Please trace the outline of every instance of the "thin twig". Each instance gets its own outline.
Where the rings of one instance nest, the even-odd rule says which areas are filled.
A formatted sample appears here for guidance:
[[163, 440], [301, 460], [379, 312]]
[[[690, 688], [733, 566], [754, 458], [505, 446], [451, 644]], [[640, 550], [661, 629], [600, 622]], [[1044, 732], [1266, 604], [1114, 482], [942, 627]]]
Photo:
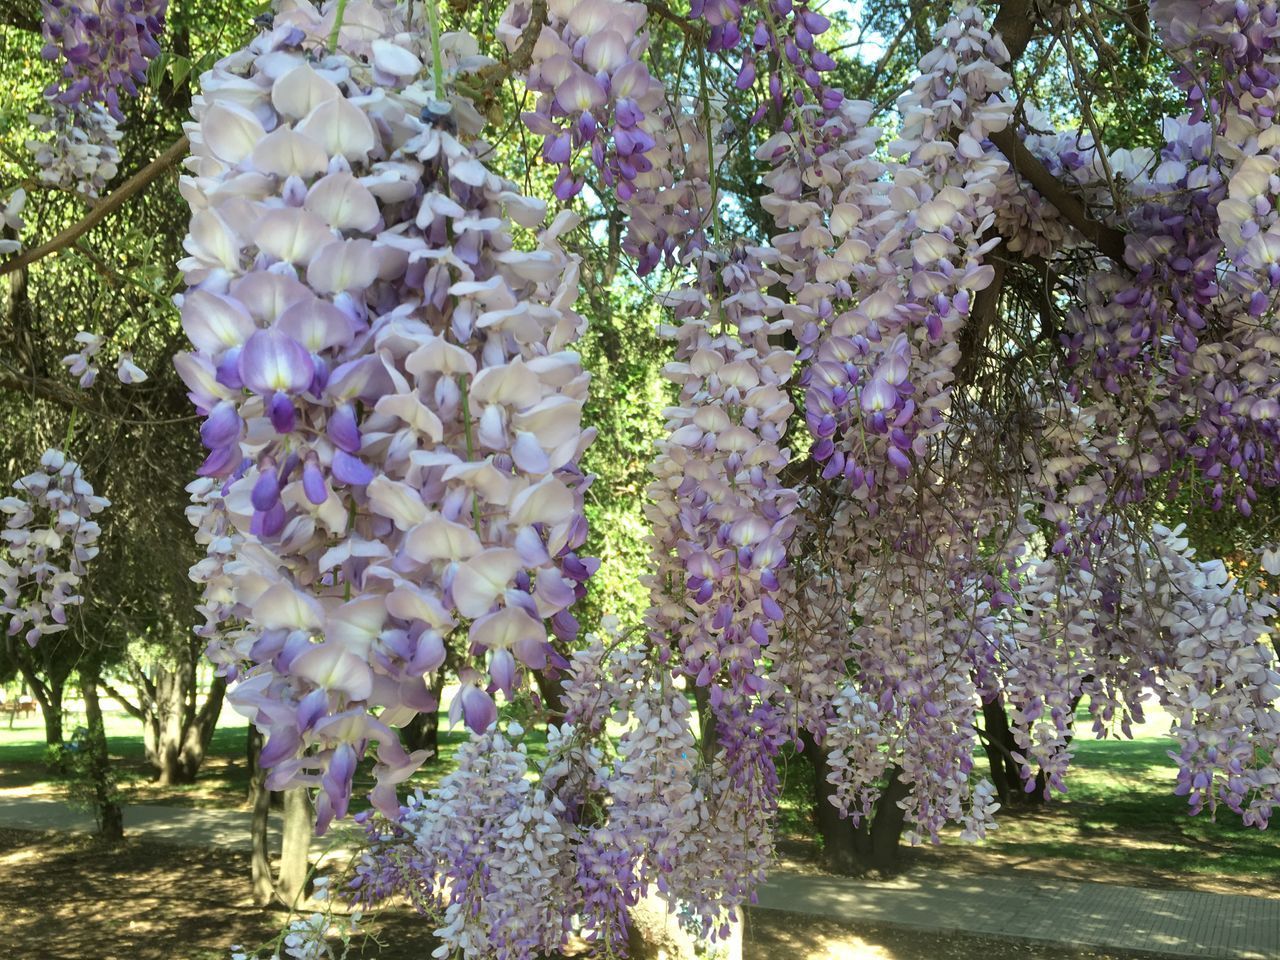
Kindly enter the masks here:
[[139, 193], [181, 159], [189, 150], [188, 136], [183, 135], [160, 155], [136, 173], [116, 190], [99, 203], [80, 220], [43, 245], [24, 252], [15, 257], [0, 264], [0, 276], [15, 272], [67, 247]]

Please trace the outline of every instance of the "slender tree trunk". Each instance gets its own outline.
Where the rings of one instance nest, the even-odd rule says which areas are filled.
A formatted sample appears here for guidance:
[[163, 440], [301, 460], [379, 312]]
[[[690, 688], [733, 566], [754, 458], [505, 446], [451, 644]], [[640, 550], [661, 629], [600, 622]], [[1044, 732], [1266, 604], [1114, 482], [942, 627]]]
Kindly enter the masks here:
[[1013, 756], [1018, 747], [1008, 719], [1002, 696], [997, 693], [983, 700], [982, 707], [985, 737], [983, 744], [990, 765], [991, 777], [1001, 803], [1006, 808], [1018, 805], [1036, 804], [1043, 801], [1043, 774], [1037, 774], [1036, 789], [1028, 792], [1022, 774], [1022, 769]]
[[271, 903], [275, 895], [275, 888], [268, 844], [268, 835], [271, 792], [265, 787], [265, 772], [260, 767], [258, 759], [263, 743], [262, 734], [250, 723], [247, 741], [247, 750], [250, 774], [249, 796], [252, 806], [251, 833], [251, 874], [252, 896], [255, 904], [261, 907]]
[[284, 800], [281, 860], [276, 893], [283, 903], [291, 906], [299, 902], [306, 893], [309, 868], [309, 852], [315, 824], [313, 807], [305, 787], [296, 787], [283, 792]]
[[253, 806], [251, 821], [251, 886], [254, 903], [262, 907], [276, 900], [288, 907], [296, 906], [308, 891], [307, 884], [310, 867], [309, 852], [314, 830], [314, 812], [306, 788], [298, 787], [283, 792], [284, 819], [281, 855], [278, 876], [273, 876], [269, 845], [269, 817], [272, 793], [265, 787], [266, 776], [258, 761], [263, 741], [260, 733], [251, 724], [247, 747], [251, 769], [250, 798]]
[[876, 803], [874, 815], [868, 820], [864, 819], [854, 830], [854, 846], [863, 873], [875, 873], [885, 877], [895, 874], [901, 869], [901, 837], [905, 822], [905, 812], [898, 804], [909, 794], [909, 785], [900, 779], [900, 768], [895, 766], [891, 771], [887, 784]]
[[803, 736], [804, 747], [814, 770], [814, 824], [823, 842], [823, 867], [833, 873], [845, 876], [862, 876], [872, 872], [890, 876], [900, 869], [901, 837], [905, 821], [905, 814], [897, 802], [906, 797], [909, 787], [899, 779], [899, 769], [894, 767], [872, 815], [856, 826], [841, 815], [831, 800], [836, 791], [826, 778], [830, 769], [826, 753], [807, 732]]
[[44, 696], [41, 696], [40, 688], [33, 686], [33, 692], [39, 704], [45, 728], [46, 742], [48, 746], [55, 747], [61, 746], [64, 740], [63, 682], [59, 681], [52, 681], [45, 687]]
[[82, 672], [81, 683], [85, 703], [88, 734], [89, 762], [88, 766], [95, 798], [96, 817], [100, 835], [108, 841], [120, 841], [123, 837], [123, 823], [122, 810], [116, 797], [110, 773], [108, 746], [105, 733], [105, 726], [98, 695], [98, 677], [95, 670]]

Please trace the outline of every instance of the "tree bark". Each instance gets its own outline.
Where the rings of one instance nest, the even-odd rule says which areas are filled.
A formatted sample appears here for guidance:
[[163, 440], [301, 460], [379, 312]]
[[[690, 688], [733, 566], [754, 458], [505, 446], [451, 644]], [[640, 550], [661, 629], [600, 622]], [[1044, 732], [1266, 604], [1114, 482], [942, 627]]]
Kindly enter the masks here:
[[298, 787], [283, 792], [284, 819], [281, 854], [278, 875], [273, 872], [269, 846], [269, 818], [272, 794], [265, 786], [266, 775], [258, 763], [263, 741], [262, 735], [250, 724], [247, 746], [251, 775], [249, 792], [252, 805], [251, 828], [251, 891], [255, 905], [265, 906], [275, 901], [291, 908], [297, 905], [308, 892], [309, 852], [314, 830], [314, 812], [306, 788]]
[[82, 668], [81, 685], [85, 702], [88, 733], [89, 762], [88, 767], [95, 799], [95, 813], [100, 835], [103, 839], [114, 842], [123, 839], [123, 821], [122, 810], [116, 797], [110, 774], [108, 746], [105, 733], [105, 727], [98, 694], [98, 676], [96, 670], [86, 670]]
[[127, 673], [137, 692], [137, 704], [132, 703], [112, 686], [104, 684], [104, 689], [132, 715], [142, 722], [146, 760], [155, 770], [157, 782], [162, 785], [189, 784], [195, 782], [222, 707], [226, 688], [226, 678], [215, 677], [203, 704], [197, 706], [200, 653], [196, 646], [190, 645], [176, 651], [172, 662], [156, 664], [150, 677], [134, 663], [129, 666]]
[[1023, 778], [1021, 765], [1014, 759], [1013, 754], [1019, 748], [1008, 720], [1002, 696], [997, 693], [982, 702], [985, 736], [983, 744], [990, 765], [991, 777], [1001, 803], [1005, 808], [1043, 803], [1044, 793], [1044, 780], [1042, 772], [1037, 773], [1032, 790], [1027, 791], [1027, 781]]
[[841, 816], [831, 800], [836, 790], [827, 780], [829, 769], [826, 753], [806, 731], [803, 736], [805, 753], [809, 756], [814, 772], [814, 823], [823, 843], [823, 867], [833, 873], [845, 876], [861, 876], [875, 872], [886, 876], [897, 872], [900, 867], [900, 842], [906, 815], [897, 802], [906, 797], [909, 787], [899, 779], [899, 769], [894, 766], [887, 784], [875, 806], [874, 814], [856, 826], [848, 819]]
[[276, 885], [277, 895], [284, 904], [293, 906], [300, 902], [308, 891], [309, 855], [311, 841], [314, 834], [314, 812], [306, 787], [295, 787], [284, 792], [284, 818], [280, 869]]
[[253, 901], [258, 906], [266, 906], [274, 900], [275, 890], [268, 841], [269, 816], [271, 799], [271, 792], [265, 787], [265, 772], [261, 769], [258, 760], [263, 743], [263, 736], [251, 723], [248, 729], [247, 750], [250, 774], [249, 798], [252, 805], [251, 832], [251, 884]]

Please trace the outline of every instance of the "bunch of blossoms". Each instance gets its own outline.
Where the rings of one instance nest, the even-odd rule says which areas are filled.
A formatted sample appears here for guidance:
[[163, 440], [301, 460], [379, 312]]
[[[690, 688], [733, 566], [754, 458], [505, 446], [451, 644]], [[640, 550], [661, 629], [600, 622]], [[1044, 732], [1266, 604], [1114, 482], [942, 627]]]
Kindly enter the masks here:
[[120, 160], [118, 145], [123, 136], [114, 117], [99, 105], [91, 104], [76, 109], [52, 102], [45, 113], [31, 114], [28, 119], [42, 137], [26, 141], [26, 146], [40, 168], [39, 180], [48, 185], [78, 192], [90, 198], [97, 198], [118, 172]]
[[1075, 704], [1087, 694], [1096, 732], [1101, 737], [1114, 722], [1128, 736], [1130, 721], [1143, 721], [1142, 705], [1149, 689], [1174, 717], [1173, 735], [1179, 743], [1177, 793], [1187, 795], [1193, 812], [1222, 803], [1243, 817], [1246, 824], [1265, 827], [1278, 799], [1280, 776], [1275, 758], [1280, 742], [1280, 681], [1271, 647], [1263, 640], [1275, 609], [1240, 590], [1220, 561], [1197, 563], [1180, 530], [1155, 525], [1145, 537], [1133, 528], [1119, 530], [1097, 562], [1097, 576], [1073, 566], [1044, 562], [1027, 579], [1024, 602], [1001, 655], [1009, 661], [1004, 678], [1027, 777], [1034, 763], [1046, 772], [1049, 788], [1062, 790]]
[[[785, 391], [795, 356], [775, 343], [790, 326], [780, 315], [782, 301], [766, 292], [777, 280], [771, 250], [707, 236], [703, 223], [719, 214], [714, 170], [716, 146], [706, 136], [715, 123], [705, 102], [697, 115], [670, 124], [663, 139], [678, 164], [670, 176], [691, 206], [681, 212], [694, 226], [680, 256], [689, 280], [661, 298], [674, 314], [659, 332], [676, 342], [675, 357], [663, 374], [680, 388], [677, 406], [667, 409], [667, 438], [659, 442], [647, 508], [654, 570], [646, 579], [653, 597], [646, 623], [651, 647], [662, 666], [656, 686], [671, 702], [669, 668], [705, 691], [705, 703], [715, 718], [715, 740], [704, 743], [700, 829], [693, 844], [683, 844], [683, 860], [662, 871], [666, 892], [691, 904], [707, 935], [721, 935], [724, 914], [743, 902], [762, 875], [773, 844], [768, 821], [776, 802], [777, 780], [773, 758], [785, 735], [763, 658], [783, 613], [775, 597], [794, 524], [795, 493], [781, 479], [790, 454], [782, 444], [792, 405]], [[680, 719], [674, 706], [668, 706], [674, 739]], [[630, 204], [648, 206], [651, 199], [638, 191]]]
[[[78, 377], [79, 386], [83, 389], [87, 389], [95, 383], [99, 370], [98, 366], [99, 355], [106, 340], [101, 335], [86, 331], [79, 331], [74, 339], [81, 346], [77, 352], [64, 356], [61, 361], [72, 375]], [[131, 351], [121, 351], [117, 358], [117, 378], [127, 386], [145, 381], [148, 375], [134, 363]]]
[[103, 104], [116, 120], [123, 119], [119, 101], [119, 89], [137, 97], [139, 84], [144, 85], [148, 64], [160, 54], [159, 36], [163, 31], [167, 0], [84, 0], [78, 3], [67, 0], [42, 0], [42, 25], [46, 43], [41, 52], [42, 58], [60, 64], [61, 78], [45, 91], [46, 99], [67, 106]]
[[[466, 957], [532, 957], [557, 952], [565, 943], [578, 902], [573, 845], [577, 832], [558, 797], [541, 782], [531, 782], [527, 774], [543, 772], [531, 766], [523, 743], [512, 742], [524, 734], [518, 724], [510, 724], [505, 735], [494, 728], [462, 745], [456, 757], [456, 767], [428, 797], [417, 794], [402, 811], [395, 833], [373, 846], [360, 866], [355, 887], [357, 897], [366, 897], [365, 887], [402, 888], [417, 906], [435, 917], [441, 944], [433, 955], [444, 959], [459, 952]], [[399, 861], [401, 875], [389, 884], [388, 866]], [[554, 754], [558, 737], [549, 734], [549, 746]]]
[[[1269, 313], [1280, 278], [1276, 263], [1280, 232], [1271, 202], [1278, 191], [1275, 114], [1277, 78], [1269, 66], [1278, 28], [1273, 4], [1187, 4], [1162, 3], [1153, 8], [1168, 49], [1179, 68], [1173, 80], [1186, 91], [1190, 117], [1165, 124], [1166, 143], [1148, 180], [1129, 184], [1139, 201], [1125, 220], [1128, 236], [1125, 268], [1099, 272], [1087, 286], [1093, 293], [1085, 309], [1071, 312], [1068, 321], [1076, 395], [1116, 411], [1107, 427], [1133, 434], [1131, 411], [1148, 409], [1159, 432], [1158, 467], [1189, 462], [1215, 508], [1230, 500], [1247, 516], [1258, 488], [1280, 482], [1275, 457], [1280, 400], [1275, 385], [1277, 338]], [[1119, 494], [1136, 499], [1144, 496], [1147, 474], [1125, 477]]]
[[783, 714], [794, 731], [806, 730], [820, 740], [836, 715], [836, 701], [848, 676], [848, 664], [853, 655], [852, 634], [853, 607], [844, 564], [831, 554], [832, 537], [831, 522], [839, 507], [839, 493], [827, 498], [817, 486], [801, 489], [797, 511], [800, 519], [792, 542], [790, 561], [781, 573], [782, 589], [779, 601], [784, 613], [782, 632], [769, 646], [769, 678], [784, 701]]
[[873, 812], [889, 774], [909, 788], [901, 803], [913, 842], [924, 836], [936, 842], [945, 822], [961, 822], [966, 838], [980, 838], [994, 827], [991, 785], [972, 777], [975, 707], [998, 686], [994, 653], [1012, 596], [1001, 585], [1021, 568], [1025, 528], [1000, 526], [1008, 505], [1000, 490], [1001, 465], [990, 448], [972, 449], [956, 440], [944, 455], [922, 463], [917, 481], [902, 491], [892, 510], [867, 519], [852, 498], [836, 509], [831, 538], [841, 549], [831, 580], [848, 593], [858, 626], [850, 626], [849, 679], [841, 681], [834, 704], [838, 717], [814, 735], [827, 749], [838, 807], [857, 822]]
[[[577, 627], [567, 612], [595, 564], [575, 554], [586, 535], [578, 458], [593, 434], [579, 425], [587, 378], [570, 347], [583, 325], [572, 309], [578, 268], [557, 241], [576, 221], [567, 212], [543, 228], [544, 207], [485, 169], [476, 112], [464, 101], [444, 101], [442, 79], [422, 80], [423, 40], [391, 2], [347, 3], [333, 53], [326, 49], [338, 8], [283, 3], [270, 29], [205, 75], [189, 129], [193, 152], [181, 188], [194, 210], [182, 268], [190, 288], [181, 301], [183, 327], [196, 349], [175, 361], [204, 420], [200, 436], [211, 452], [199, 472], [219, 479], [222, 509], [243, 541], [222, 561], [235, 586], [231, 616], [245, 624], [232, 701], [269, 736], [262, 757], [273, 789], [293, 784], [317, 786], [319, 828], [346, 811], [355, 764], [372, 740], [378, 742], [373, 801], [390, 816], [399, 811], [394, 789], [422, 760], [403, 751], [393, 727], [436, 705], [423, 678], [443, 665], [449, 642], [462, 686], [453, 710], [475, 732], [485, 731], [496, 717], [495, 692], [512, 697], [533, 672], [556, 662], [545, 621], [568, 641]], [[442, 37], [454, 70], [482, 65], [470, 39]], [[535, 250], [516, 250], [508, 218], [537, 232]]]
[[[881, 173], [867, 155], [874, 136], [856, 126], [870, 111], [851, 105], [833, 133], [847, 145], [834, 151], [855, 161], [846, 184], [838, 161], [795, 162], [795, 172], [783, 166], [769, 175], [776, 193], [770, 208], [791, 232], [782, 246], [794, 270], [787, 287], [796, 292], [815, 282], [832, 286], [806, 294], [800, 305], [821, 321], [818, 332], [804, 328], [800, 340], [813, 355], [806, 375], [806, 419], [816, 440], [812, 450], [827, 480], [842, 475], [850, 481], [852, 495], [878, 510], [881, 491], [907, 477], [941, 427], [950, 404], [950, 382], [960, 354], [956, 338], [967, 321], [973, 294], [990, 283], [995, 272], [981, 258], [998, 241], [981, 239], [994, 219], [994, 185], [1006, 165], [983, 140], [1006, 123], [1010, 107], [993, 99], [1010, 78], [994, 64], [1008, 58], [1001, 43], [984, 29], [979, 11], [965, 7], [938, 30], [938, 46], [921, 62], [921, 76], [899, 104], [904, 126], [889, 152], [907, 159], [888, 165], [892, 189], [872, 192], [869, 185]], [[790, 149], [787, 134], [777, 134], [759, 148], [758, 155], [777, 161]]]
[[574, 197], [586, 182], [574, 153], [589, 143], [591, 164], [600, 171], [600, 183], [592, 184], [597, 193], [610, 186], [627, 211], [623, 250], [636, 259], [635, 271], [643, 277], [663, 263], [675, 267], [704, 242], [699, 213], [710, 208], [710, 188], [705, 176], [679, 175], [685, 167], [684, 147], [690, 140], [686, 129], [700, 123], [685, 104], [668, 104], [665, 90], [639, 60], [647, 46], [644, 5], [623, 0], [593, 0], [589, 3], [548, 4], [546, 25], [531, 22], [532, 6], [525, 0], [515, 0], [505, 11], [497, 32], [513, 53], [534, 37], [527, 83], [539, 96], [537, 108], [521, 116], [530, 131], [544, 138], [542, 157], [560, 167], [555, 186], [557, 196]]
[[832, 111], [842, 99], [841, 91], [825, 85], [821, 74], [835, 69], [836, 63], [818, 44], [817, 39], [830, 28], [830, 20], [804, 3], [796, 4], [789, 0], [765, 0], [756, 4], [737, 0], [692, 0], [689, 17], [708, 25], [707, 48], [712, 53], [740, 53], [741, 59], [734, 85], [743, 91], [761, 82], [768, 92], [751, 117], [753, 124], [762, 121], [771, 109], [785, 118], [782, 127], [790, 132], [792, 120], [787, 114], [790, 108], [810, 103]]
[[158, 39], [163, 30], [167, 0], [84, 0], [81, 4], [64, 0], [42, 0], [43, 28], [46, 42], [42, 52], [44, 59], [60, 63], [60, 78], [46, 89], [47, 112], [30, 116], [31, 123], [43, 136], [26, 143], [41, 169], [41, 181], [96, 198], [116, 174], [120, 159], [118, 122], [123, 119], [118, 91], [136, 96], [149, 64], [160, 52]]
[[618, 0], [554, 0], [546, 5], [546, 24], [531, 23], [533, 9], [529, 0], [515, 0], [503, 13], [496, 34], [513, 54], [525, 40], [526, 33], [536, 40], [525, 85], [539, 96], [534, 110], [522, 113], [522, 120], [533, 134], [543, 137], [542, 158], [560, 168], [552, 191], [562, 202], [571, 199], [586, 185], [581, 169], [586, 161], [599, 172], [600, 184], [615, 191], [624, 202], [634, 193], [636, 177], [654, 168], [647, 154], [656, 141], [646, 129], [646, 117], [664, 107], [659, 87], [641, 60], [648, 45], [648, 34], [643, 30], [645, 11], [643, 4]]
[[97, 543], [101, 528], [92, 517], [110, 505], [108, 500], [95, 494], [78, 464], [56, 449], [49, 449], [41, 456], [40, 469], [14, 482], [15, 495], [0, 498], [0, 511], [7, 515], [4, 530], [0, 532], [0, 615], [5, 616], [8, 635], [22, 634], [29, 645], [36, 646], [41, 637], [66, 630], [69, 608], [82, 604], [84, 597], [78, 592], [88, 564], [99, 552]]
[[244, 547], [244, 536], [233, 524], [222, 500], [219, 483], [212, 477], [201, 477], [186, 486], [191, 501], [185, 512], [187, 520], [195, 529], [196, 542], [205, 547], [206, 556], [189, 570], [189, 578], [201, 586], [201, 599], [195, 610], [204, 618], [204, 623], [197, 626], [195, 632], [207, 641], [206, 655], [220, 674], [233, 681], [239, 678], [239, 666], [250, 662], [256, 636], [235, 621], [235, 586], [232, 571], [237, 556]]
[[[646, 150], [646, 157], [616, 190], [630, 226], [623, 247], [635, 256], [642, 275], [664, 260], [691, 273], [691, 281], [663, 299], [676, 316], [662, 331], [677, 342], [676, 360], [666, 371], [681, 388], [680, 405], [668, 411], [670, 440], [661, 444], [650, 494], [656, 569], [650, 580], [655, 602], [648, 621], [657, 666], [641, 705], [672, 727], [664, 743], [682, 747], [690, 733], [670, 671], [684, 674], [706, 689], [716, 717], [721, 749], [707, 748], [706, 790], [691, 808], [707, 845], [692, 857], [689, 843], [672, 845], [660, 892], [674, 900], [690, 900], [708, 930], [722, 916], [717, 897], [740, 903], [770, 849], [767, 819], [777, 785], [772, 758], [782, 733], [768, 699], [761, 654], [782, 611], [773, 598], [792, 525], [794, 494], [779, 481], [789, 454], [779, 445], [792, 407], [783, 389], [795, 358], [769, 341], [785, 330], [780, 301], [764, 292], [775, 279], [767, 249], [710, 242], [703, 224], [717, 209], [708, 109], [667, 108], [662, 86], [620, 59], [624, 45], [613, 27], [626, 22], [640, 38], [644, 10], [636, 4], [602, 2], [575, 6], [567, 20], [554, 9], [532, 52], [531, 86], [562, 80], [564, 95], [583, 93], [579, 111], [607, 103], [637, 124], [640, 134], [628, 136], [627, 149]], [[734, 833], [760, 838], [732, 870], [707, 872], [707, 856]], [[508, 46], [514, 49], [534, 28], [523, 5], [515, 5], [504, 18]], [[566, 146], [542, 112], [524, 118], [556, 151]], [[540, 101], [553, 118], [569, 113], [559, 91], [553, 101]], [[566, 57], [565, 48], [597, 72], [594, 82]], [[627, 775], [609, 781], [635, 791]], [[612, 50], [616, 72], [601, 58]], [[758, 821], [758, 829], [742, 830], [747, 819]], [[688, 780], [677, 768], [672, 784]], [[687, 774], [699, 771], [690, 759]], [[570, 175], [562, 168], [559, 185]]]

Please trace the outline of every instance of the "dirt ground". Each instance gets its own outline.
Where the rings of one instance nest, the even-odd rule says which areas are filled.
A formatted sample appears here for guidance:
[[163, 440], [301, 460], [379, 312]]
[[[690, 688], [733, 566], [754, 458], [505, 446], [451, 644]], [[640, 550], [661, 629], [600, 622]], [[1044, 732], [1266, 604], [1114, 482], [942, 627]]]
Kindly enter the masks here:
[[[0, 830], [0, 918], [4, 918], [3, 954], [16, 960], [227, 960], [231, 944], [253, 945], [269, 940], [287, 919], [283, 911], [254, 909], [248, 897], [248, 856], [224, 851], [185, 849], [133, 840], [109, 848], [88, 837]], [[1074, 960], [1119, 960], [1110, 954], [1069, 951], [994, 940], [915, 933], [883, 927], [855, 926], [759, 909], [749, 913], [743, 960]], [[369, 926], [378, 939], [362, 943], [352, 954], [382, 960], [426, 960], [436, 945], [423, 921], [409, 913], [388, 912]]]

